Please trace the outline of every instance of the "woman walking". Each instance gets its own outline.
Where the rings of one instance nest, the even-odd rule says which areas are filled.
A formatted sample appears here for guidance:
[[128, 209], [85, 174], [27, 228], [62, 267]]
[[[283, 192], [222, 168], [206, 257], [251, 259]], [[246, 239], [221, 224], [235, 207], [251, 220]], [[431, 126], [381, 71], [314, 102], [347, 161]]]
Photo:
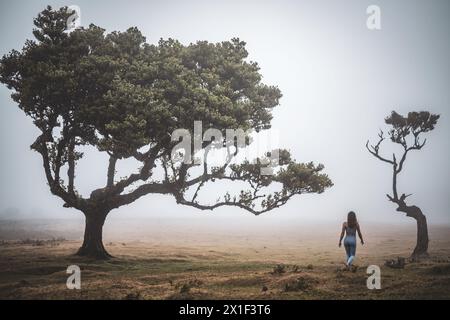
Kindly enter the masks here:
[[356, 249], [356, 232], [357, 232], [363, 246], [364, 243], [359, 224], [356, 218], [356, 214], [352, 211], [350, 211], [347, 216], [347, 221], [343, 223], [339, 243], [340, 248], [345, 234], [344, 245], [345, 249], [347, 258], [346, 263], [346, 267], [349, 268], [351, 267], [354, 259], [355, 259]]

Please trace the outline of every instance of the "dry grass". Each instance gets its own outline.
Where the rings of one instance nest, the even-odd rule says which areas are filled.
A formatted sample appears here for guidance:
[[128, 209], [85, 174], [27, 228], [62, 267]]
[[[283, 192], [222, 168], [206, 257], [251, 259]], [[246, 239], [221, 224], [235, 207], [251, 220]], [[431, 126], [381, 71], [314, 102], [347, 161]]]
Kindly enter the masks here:
[[[106, 247], [116, 258], [106, 261], [86, 260], [72, 255], [80, 245], [80, 241], [67, 240], [35, 242], [31, 241], [2, 241], [0, 245], [0, 299], [7, 299], [450, 299], [450, 234], [448, 228], [431, 231], [435, 239], [430, 245], [431, 258], [417, 263], [407, 263], [404, 269], [392, 269], [384, 266], [385, 260], [407, 255], [411, 251], [412, 242], [409, 234], [372, 234], [367, 236], [367, 246], [358, 247], [357, 272], [351, 272], [342, 270], [343, 250], [336, 247], [335, 240], [325, 236], [316, 238], [298, 239], [293, 234], [289, 240], [260, 238], [249, 241], [229, 236], [226, 242], [208, 240], [208, 236], [200, 235], [189, 242], [163, 241], [105, 241]], [[366, 286], [366, 266], [377, 263], [382, 269], [382, 290], [368, 290]], [[66, 267], [73, 264], [79, 265], [82, 271], [82, 290], [68, 290], [65, 285], [67, 277]]]

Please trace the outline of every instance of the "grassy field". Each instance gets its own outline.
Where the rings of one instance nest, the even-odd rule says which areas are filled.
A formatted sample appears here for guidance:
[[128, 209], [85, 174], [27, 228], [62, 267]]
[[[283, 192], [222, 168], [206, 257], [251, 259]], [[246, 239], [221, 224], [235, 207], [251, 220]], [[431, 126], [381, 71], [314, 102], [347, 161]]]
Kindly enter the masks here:
[[[303, 232], [290, 230], [241, 234], [240, 232], [230, 233], [225, 230], [202, 232], [196, 229], [186, 230], [175, 236], [166, 230], [166, 239], [163, 231], [138, 241], [125, 233], [105, 239], [106, 249], [116, 257], [107, 261], [90, 261], [72, 255], [80, 245], [80, 240], [1, 240], [0, 245], [0, 299], [7, 299], [450, 299], [450, 228], [431, 228], [430, 258], [419, 262], [407, 263], [404, 269], [392, 269], [384, 266], [384, 261], [399, 256], [407, 256], [413, 246], [414, 234], [413, 229], [397, 231], [383, 229], [383, 233], [367, 232], [366, 239], [367, 245], [358, 247], [357, 271], [343, 271], [343, 249], [337, 248], [336, 230], [320, 228], [314, 232], [309, 228]], [[372, 264], [381, 266], [381, 290], [368, 290], [366, 286], [366, 267]], [[66, 289], [67, 267], [74, 264], [81, 267], [82, 287], [80, 291]]]

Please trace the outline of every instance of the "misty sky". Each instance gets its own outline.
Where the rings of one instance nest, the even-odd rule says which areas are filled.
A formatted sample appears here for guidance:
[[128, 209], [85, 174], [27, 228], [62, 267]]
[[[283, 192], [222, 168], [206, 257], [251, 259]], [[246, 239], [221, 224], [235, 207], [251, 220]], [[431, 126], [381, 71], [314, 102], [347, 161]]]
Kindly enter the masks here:
[[[32, 39], [33, 18], [48, 4], [53, 6], [78, 5], [81, 9], [81, 25], [97, 24], [109, 32], [137, 26], [147, 38], [147, 42], [154, 43], [160, 38], [172, 37], [186, 44], [200, 40], [217, 42], [237, 37], [247, 42], [250, 60], [259, 62], [264, 83], [278, 85], [284, 95], [274, 113], [273, 128], [279, 131], [281, 145], [290, 150], [298, 161], [314, 161], [323, 163], [335, 186], [322, 194], [297, 196], [284, 207], [257, 217], [236, 208], [221, 208], [212, 214], [231, 220], [239, 219], [251, 223], [257, 219], [268, 221], [294, 221], [298, 224], [317, 221], [341, 222], [349, 210], [356, 211], [361, 221], [414, 224], [413, 220], [395, 211], [395, 205], [387, 201], [385, 194], [391, 191], [391, 168], [370, 155], [364, 147], [367, 139], [376, 140], [379, 128], [383, 128], [384, 118], [394, 109], [400, 113], [427, 110], [441, 115], [436, 129], [427, 135], [427, 145], [420, 151], [411, 153], [399, 178], [399, 192], [412, 193], [408, 203], [420, 206], [431, 224], [450, 223], [449, 139], [450, 135], [450, 1], [435, 1], [243, 1], [33, 1], [1, 0], [0, 5], [0, 51], [2, 55], [13, 49], [20, 49], [27, 38]], [[18, 208], [22, 214], [40, 217], [83, 217], [75, 210], [62, 208], [63, 201], [51, 194], [46, 184], [40, 156], [29, 148], [39, 132], [10, 97], [11, 91], [0, 85], [0, 148], [1, 152], [0, 175], [0, 213], [8, 208]], [[171, 196], [148, 195], [131, 205], [112, 211], [113, 217], [188, 217], [206, 213], [193, 208], [177, 206]], [[87, 152], [89, 159], [81, 160], [76, 182], [83, 195], [106, 182], [107, 156]], [[381, 9], [381, 30], [368, 30], [366, 26], [366, 7], [376, 3]]]

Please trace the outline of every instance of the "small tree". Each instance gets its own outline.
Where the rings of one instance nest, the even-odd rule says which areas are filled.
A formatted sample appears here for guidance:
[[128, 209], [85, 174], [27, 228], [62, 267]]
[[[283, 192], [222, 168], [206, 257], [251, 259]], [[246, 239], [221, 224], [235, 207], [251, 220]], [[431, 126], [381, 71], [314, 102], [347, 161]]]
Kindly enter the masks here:
[[407, 156], [410, 151], [422, 149], [426, 142], [425, 138], [422, 142], [419, 135], [433, 130], [440, 116], [432, 114], [424, 111], [420, 112], [411, 112], [405, 117], [393, 111], [390, 116], [385, 119], [385, 123], [392, 127], [388, 132], [389, 137], [392, 142], [400, 145], [404, 151], [399, 159], [394, 152], [391, 160], [380, 155], [380, 147], [385, 138], [382, 130], [380, 130], [378, 143], [370, 146], [367, 140], [366, 147], [371, 154], [380, 160], [392, 165], [393, 175], [393, 181], [392, 183], [393, 191], [392, 195], [387, 194], [388, 199], [398, 205], [397, 211], [406, 213], [407, 216], [415, 219], [417, 223], [417, 241], [416, 246], [412, 254], [412, 258], [417, 258], [427, 255], [428, 245], [429, 240], [426, 216], [424, 215], [419, 207], [412, 205], [407, 205], [405, 201], [410, 194], [401, 193], [400, 197], [397, 188], [397, 179], [403, 168]]
[[[171, 155], [177, 141], [172, 141], [171, 136], [176, 129], [193, 127], [194, 121], [201, 121], [206, 128], [216, 128], [226, 137], [226, 129], [261, 130], [270, 128], [271, 110], [278, 105], [281, 94], [279, 88], [262, 84], [257, 63], [245, 61], [248, 55], [244, 42], [237, 39], [214, 44], [203, 41], [185, 46], [173, 39], [159, 41], [157, 45], [147, 44], [138, 28], [131, 28], [124, 32], [114, 32], [105, 35], [105, 30], [94, 25], [69, 32], [65, 30], [70, 13], [65, 7], [55, 11], [49, 6], [34, 20], [36, 41], [27, 41], [21, 52], [14, 50], [2, 58], [0, 68], [0, 81], [13, 91], [12, 98], [32, 120], [41, 133], [30, 147], [41, 155], [46, 178], [52, 193], [64, 200], [64, 206], [82, 210], [86, 219], [84, 241], [77, 255], [106, 259], [110, 256], [102, 244], [102, 228], [109, 211], [131, 203], [148, 194], [171, 194], [177, 203], [208, 211], [223, 206], [238, 207], [257, 215], [282, 206], [297, 193], [321, 193], [333, 184], [327, 175], [322, 173], [323, 165], [296, 163], [287, 150], [279, 150], [279, 161], [273, 175], [262, 175], [261, 170], [270, 159], [263, 157], [255, 162], [232, 163], [238, 153], [237, 142], [229, 145], [225, 138], [214, 142], [227, 147], [228, 155], [224, 165], [210, 166], [206, 161], [213, 139], [201, 143], [205, 163], [200, 167], [195, 160], [187, 163], [174, 161]], [[109, 156], [104, 187], [92, 191], [89, 197], [82, 197], [75, 188], [76, 164], [83, 156], [81, 148], [88, 145]], [[198, 199], [199, 191], [209, 182], [219, 181], [243, 181], [249, 186], [234, 197], [227, 193], [215, 203], [201, 204]], [[124, 159], [135, 159], [142, 164], [135, 174], [116, 179], [116, 162]], [[266, 191], [271, 184], [278, 186], [279, 191]], [[194, 191], [193, 196], [188, 196], [190, 190]], [[62, 168], [67, 168], [65, 177]]]

